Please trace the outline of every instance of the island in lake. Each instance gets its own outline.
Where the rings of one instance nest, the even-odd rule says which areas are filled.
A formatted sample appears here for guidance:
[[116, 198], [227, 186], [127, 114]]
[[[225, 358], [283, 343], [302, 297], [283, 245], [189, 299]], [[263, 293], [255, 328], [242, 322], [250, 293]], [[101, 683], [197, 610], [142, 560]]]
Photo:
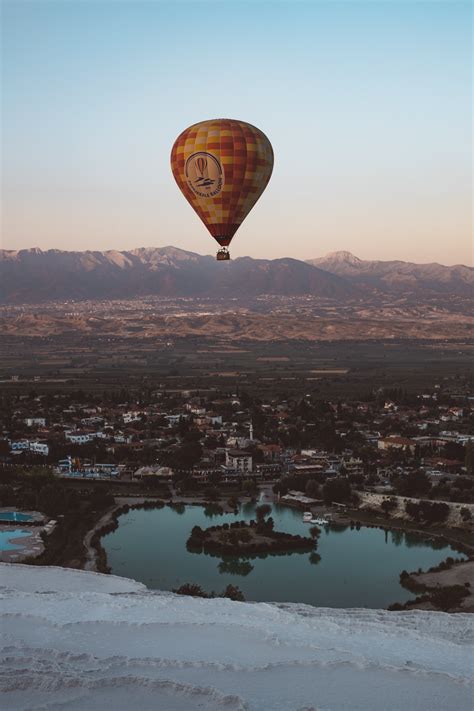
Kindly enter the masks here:
[[247, 522], [243, 520], [210, 527], [203, 529], [199, 526], [194, 526], [187, 541], [187, 547], [189, 551], [225, 555], [253, 556], [270, 553], [303, 552], [313, 552], [317, 546], [317, 540], [320, 530], [316, 526], [311, 529], [311, 537], [304, 536], [274, 531], [274, 522], [272, 518], [264, 519], [271, 508], [266, 506], [261, 506], [256, 509], [257, 519]]

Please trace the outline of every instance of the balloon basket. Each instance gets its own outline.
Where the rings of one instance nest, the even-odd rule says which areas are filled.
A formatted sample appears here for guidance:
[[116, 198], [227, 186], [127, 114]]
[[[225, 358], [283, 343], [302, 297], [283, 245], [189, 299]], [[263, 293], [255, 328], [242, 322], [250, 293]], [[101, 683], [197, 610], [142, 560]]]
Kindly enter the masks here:
[[217, 251], [216, 258], [219, 262], [220, 261], [230, 260], [230, 254], [227, 248], [223, 248]]

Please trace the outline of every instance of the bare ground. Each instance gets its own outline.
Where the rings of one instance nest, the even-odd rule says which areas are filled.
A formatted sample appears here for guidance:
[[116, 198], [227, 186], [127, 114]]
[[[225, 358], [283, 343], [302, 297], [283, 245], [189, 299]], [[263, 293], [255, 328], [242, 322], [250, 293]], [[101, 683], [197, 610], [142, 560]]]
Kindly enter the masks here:
[[429, 572], [411, 575], [417, 582], [426, 585], [431, 588], [452, 586], [453, 585], [461, 585], [470, 584], [469, 595], [465, 597], [460, 606], [460, 610], [464, 612], [474, 612], [474, 560], [468, 560], [468, 561], [457, 564], [450, 569], [437, 572]]

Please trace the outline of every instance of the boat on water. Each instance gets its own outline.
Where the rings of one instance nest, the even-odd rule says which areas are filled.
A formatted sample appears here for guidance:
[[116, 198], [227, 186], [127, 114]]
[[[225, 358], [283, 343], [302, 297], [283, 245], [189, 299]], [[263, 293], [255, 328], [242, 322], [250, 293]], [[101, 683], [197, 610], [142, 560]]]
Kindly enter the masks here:
[[312, 512], [304, 512], [303, 515], [303, 521], [308, 523], [312, 521], [313, 516]]
[[326, 519], [317, 517], [319, 518], [312, 518], [310, 522], [313, 524], [322, 525], [328, 525], [329, 523], [330, 522]]

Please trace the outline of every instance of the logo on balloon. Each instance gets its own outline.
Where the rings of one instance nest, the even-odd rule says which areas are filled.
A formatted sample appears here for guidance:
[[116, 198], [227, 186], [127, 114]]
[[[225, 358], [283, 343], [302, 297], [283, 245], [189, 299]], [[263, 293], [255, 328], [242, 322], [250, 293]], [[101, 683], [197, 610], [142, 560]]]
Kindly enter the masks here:
[[187, 160], [185, 166], [185, 173], [188, 185], [195, 194], [200, 197], [213, 197], [217, 195], [221, 192], [224, 182], [224, 175], [221, 164], [216, 157], [209, 153], [205, 152], [198, 152], [191, 155]]

